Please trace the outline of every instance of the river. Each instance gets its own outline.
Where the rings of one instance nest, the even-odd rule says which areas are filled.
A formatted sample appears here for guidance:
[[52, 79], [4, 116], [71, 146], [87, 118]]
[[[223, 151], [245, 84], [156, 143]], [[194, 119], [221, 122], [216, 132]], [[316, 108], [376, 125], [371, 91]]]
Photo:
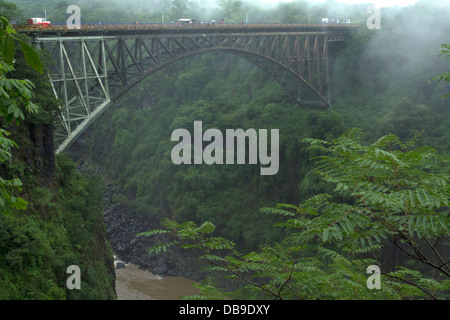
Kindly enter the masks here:
[[[82, 155], [87, 153], [83, 146], [78, 140], [70, 149], [69, 154], [76, 163], [78, 171], [89, 176], [98, 175], [102, 176], [107, 186], [104, 197], [105, 223], [107, 228], [108, 240], [111, 244], [113, 251], [116, 246], [125, 247], [121, 249], [128, 252], [137, 252], [136, 256], [142, 256], [142, 252], [146, 251], [149, 245], [148, 243], [144, 242], [143, 237], [136, 237], [137, 233], [150, 230], [156, 226], [144, 224], [144, 230], [138, 229], [143, 226], [143, 222], [135, 217], [134, 212], [125, 204], [114, 204], [112, 200], [114, 193], [124, 194], [121, 188], [113, 185], [109, 182], [109, 178], [103, 174], [102, 167], [86, 159]], [[116, 292], [118, 300], [176, 300], [183, 296], [194, 295], [198, 294], [199, 290], [193, 287], [194, 281], [182, 277], [166, 276], [162, 277], [154, 274], [149, 271], [140, 269], [137, 264], [129, 263], [131, 264], [125, 264], [125, 268], [116, 268]], [[114, 265], [121, 261], [114, 254]], [[128, 258], [134, 259], [133, 253]], [[140, 241], [144, 244], [139, 246]]]
[[127, 263], [125, 268], [121, 268], [115, 269], [116, 275], [116, 291], [118, 300], [176, 300], [183, 296], [199, 294], [199, 290], [191, 285], [195, 282], [194, 281], [180, 277], [173, 277], [169, 276], [163, 277], [155, 275], [148, 271], [140, 269], [137, 265]]

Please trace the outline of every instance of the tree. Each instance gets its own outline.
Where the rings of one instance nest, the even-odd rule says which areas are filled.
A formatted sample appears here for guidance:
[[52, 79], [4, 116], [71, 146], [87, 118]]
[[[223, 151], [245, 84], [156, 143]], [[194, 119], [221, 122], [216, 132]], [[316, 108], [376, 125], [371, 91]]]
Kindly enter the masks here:
[[[344, 203], [335, 203], [328, 194], [320, 196], [320, 200], [307, 201], [305, 208], [316, 210], [320, 214], [311, 225], [307, 224], [309, 230], [302, 233], [301, 238], [306, 239], [316, 236], [321, 237], [323, 242], [339, 242], [339, 247], [360, 256], [369, 253], [382, 269], [382, 273], [394, 281], [399, 281], [419, 289], [430, 297], [435, 298], [434, 291], [448, 289], [449, 285], [450, 269], [448, 257], [447, 239], [450, 229], [448, 202], [450, 194], [448, 165], [449, 158], [439, 156], [434, 149], [427, 147], [412, 149], [414, 140], [404, 145], [396, 135], [384, 136], [370, 146], [361, 146], [362, 133], [360, 130], [353, 130], [332, 143], [313, 139], [306, 140], [310, 145], [309, 150], [322, 151], [326, 154], [319, 157], [317, 171], [324, 180], [335, 185], [335, 191], [349, 199]], [[411, 259], [415, 270], [402, 266], [397, 270], [387, 270], [381, 266], [387, 262], [380, 260], [378, 253], [388, 244], [393, 245], [398, 251]]]
[[[0, 46], [1, 50], [0, 69], [0, 116], [5, 118], [5, 122], [11, 122], [14, 118], [18, 126], [21, 120], [25, 120], [24, 111], [32, 113], [37, 112], [38, 108], [31, 100], [32, 96], [33, 83], [30, 80], [14, 79], [9, 76], [14, 69], [14, 64], [15, 42], [19, 42], [27, 62], [31, 68], [42, 73], [43, 71], [43, 65], [37, 53], [24, 41], [14, 36], [14, 31], [6, 18], [0, 16]], [[14, 179], [6, 180], [0, 177], [0, 212], [12, 209], [26, 209], [26, 201], [13, 195], [13, 191], [20, 191], [22, 184], [19, 179]], [[11, 148], [16, 146], [15, 142], [8, 138], [9, 132], [4, 129], [0, 129], [0, 164], [8, 161], [11, 157]]]
[[[316, 154], [316, 172], [327, 182], [334, 186], [334, 192], [329, 194], [318, 194], [298, 205], [282, 204], [275, 208], [262, 208], [261, 212], [279, 215], [286, 218], [275, 226], [286, 228], [287, 237], [281, 242], [271, 245], [262, 245], [259, 251], [243, 254], [237, 251], [233, 242], [212, 235], [216, 227], [208, 221], [199, 226], [193, 222], [179, 223], [165, 219], [166, 229], [142, 233], [147, 236], [162, 234], [175, 236], [171, 241], [155, 245], [150, 252], [155, 253], [166, 250], [168, 246], [179, 244], [184, 248], [199, 250], [202, 259], [210, 263], [210, 270], [224, 272], [243, 283], [236, 291], [227, 293], [210, 285], [202, 287], [205, 297], [260, 299], [265, 298], [290, 299], [392, 299], [425, 297], [434, 299], [445, 298], [445, 291], [450, 288], [450, 271], [447, 238], [450, 232], [450, 222], [448, 204], [450, 193], [448, 168], [449, 159], [438, 156], [433, 149], [426, 147], [413, 149], [412, 143], [403, 144], [395, 135], [384, 136], [369, 146], [361, 145], [362, 131], [353, 129], [332, 142], [316, 139], [304, 139], [308, 151]], [[381, 290], [370, 291], [366, 286], [365, 269], [373, 264], [379, 266], [383, 277]], [[381, 259], [382, 252], [390, 244], [410, 260], [389, 270], [389, 261]]]
[[223, 16], [227, 21], [231, 19], [231, 22], [239, 22], [243, 20], [244, 18], [244, 10], [242, 2], [237, 0], [221, 0], [219, 6], [222, 8], [223, 12]]
[[0, 15], [11, 21], [20, 17], [22, 14], [21, 10], [18, 9], [16, 5], [16, 4], [2, 1], [4, 2], [0, 2]]
[[[450, 71], [446, 72], [445, 72], [440, 75], [433, 78], [432, 80], [437, 79], [441, 82], [445, 82], [450, 83]], [[450, 61], [450, 45], [446, 44], [442, 44], [441, 47], [441, 49], [440, 56], [444, 56], [449, 58], [449, 63]], [[450, 97], [450, 93], [446, 95], [443, 98]]]
[[402, 140], [409, 140], [413, 138], [430, 127], [433, 119], [432, 112], [429, 107], [422, 104], [414, 105], [410, 99], [404, 97], [398, 100], [396, 104], [380, 120], [380, 129], [383, 134], [393, 133]]
[[171, 9], [173, 17], [177, 18], [182, 18], [183, 14], [187, 11], [188, 7], [188, 1], [186, 0], [173, 0], [172, 3], [172, 9]]

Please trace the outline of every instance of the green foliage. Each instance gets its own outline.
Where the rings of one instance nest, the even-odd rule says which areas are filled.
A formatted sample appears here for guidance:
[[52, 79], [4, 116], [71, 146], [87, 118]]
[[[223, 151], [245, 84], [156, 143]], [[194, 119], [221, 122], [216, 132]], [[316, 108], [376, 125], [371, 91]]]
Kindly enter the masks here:
[[64, 172], [59, 178], [64, 181], [64, 186], [59, 190], [55, 222], [61, 223], [65, 231], [67, 250], [62, 249], [55, 259], [64, 259], [65, 269], [70, 265], [75, 264], [79, 266], [81, 271], [82, 286], [81, 290], [69, 290], [64, 287], [67, 299], [75, 300], [86, 299], [115, 299], [114, 284], [113, 257], [111, 249], [106, 242], [106, 232], [103, 217], [102, 195], [103, 187], [99, 177], [88, 178], [75, 171], [73, 163], [67, 155], [57, 155], [57, 168], [65, 167]]
[[[41, 71], [42, 64], [36, 53], [23, 41], [13, 36], [15, 32], [6, 18], [0, 17], [0, 49], [1, 54], [0, 65], [0, 116], [4, 116], [7, 122], [15, 119], [18, 126], [20, 121], [25, 119], [21, 106], [22, 106], [29, 112], [36, 112], [38, 108], [31, 100], [32, 96], [33, 83], [28, 80], [14, 79], [9, 77], [10, 73], [14, 70], [13, 61], [15, 54], [15, 40], [20, 42], [24, 53], [30, 66], [36, 70]], [[27, 203], [24, 199], [14, 196], [13, 192], [21, 192], [22, 182], [16, 178], [10, 180], [6, 180], [0, 177], [0, 213], [7, 212], [11, 209], [20, 210], [25, 209]], [[5, 162], [11, 158], [11, 147], [17, 146], [14, 142], [8, 138], [9, 132], [0, 128], [0, 164]]]
[[122, 194], [114, 194], [112, 198], [112, 202], [115, 204], [124, 204], [128, 203], [128, 200], [126, 196]]
[[[428, 265], [431, 260], [418, 255], [420, 243], [424, 240], [429, 245], [448, 235], [450, 222], [445, 208], [448, 204], [450, 190], [448, 184], [449, 177], [447, 169], [449, 159], [438, 155], [432, 148], [423, 147], [410, 150], [412, 143], [402, 144], [397, 136], [389, 135], [381, 138], [368, 147], [360, 144], [362, 133], [358, 130], [353, 130], [332, 143], [312, 139], [306, 140], [311, 145], [308, 150], [320, 150], [327, 154], [317, 158], [316, 170], [325, 181], [335, 184], [335, 191], [350, 196], [352, 200], [351, 204], [342, 204], [333, 202], [321, 196], [314, 197], [306, 202], [304, 206], [309, 209], [321, 210], [321, 217], [314, 220], [317, 229], [304, 233], [301, 237], [311, 237], [319, 234], [324, 242], [338, 240], [341, 246], [348, 248], [354, 252], [369, 252], [382, 243], [382, 239], [388, 239], [402, 251], [413, 250], [412, 257]], [[446, 274], [444, 265], [429, 264]], [[429, 250], [437, 250], [434, 245]]]
[[16, 19], [20, 19], [22, 14], [21, 10], [19, 9], [15, 3], [5, 2], [7, 1], [3, 1], [0, 5], [0, 15], [6, 18], [10, 21], [12, 21]]
[[37, 219], [26, 217], [13, 217], [1, 214], [0, 219], [0, 246], [1, 250], [0, 267], [1, 272], [0, 281], [0, 297], [2, 300], [7, 299], [64, 299], [64, 290], [58, 286], [54, 275], [46, 258], [54, 254], [53, 244], [49, 240], [41, 222]]
[[[260, 250], [243, 254], [237, 251], [233, 242], [213, 235], [215, 226], [207, 221], [199, 226], [192, 222], [178, 223], [171, 221], [164, 221], [165, 229], [142, 234], [148, 236], [170, 232], [174, 238], [168, 245], [178, 244], [183, 248], [200, 250], [203, 259], [210, 263], [209, 271], [222, 272], [241, 282], [236, 291], [226, 293], [229, 297], [251, 299], [357, 299], [445, 298], [450, 285], [449, 260], [439, 242], [445, 242], [450, 232], [448, 201], [450, 197], [449, 173], [441, 168], [448, 168], [449, 159], [438, 155], [433, 149], [427, 147], [413, 148], [413, 143], [403, 143], [394, 135], [385, 136], [368, 146], [361, 144], [362, 131], [353, 129], [331, 142], [318, 139], [304, 139], [307, 151], [322, 154], [315, 157], [316, 171], [323, 180], [334, 185], [336, 195], [318, 194], [298, 205], [282, 204], [274, 208], [262, 208], [262, 212], [280, 216], [285, 219], [274, 226], [285, 229], [286, 236], [280, 243], [260, 245]], [[390, 245], [397, 247], [399, 251], [416, 262], [413, 268], [402, 265], [396, 265], [389, 271], [389, 261], [381, 260], [381, 250]], [[364, 269], [373, 264], [380, 266], [383, 277], [381, 290], [370, 291], [365, 285]], [[153, 247], [150, 252], [157, 253], [168, 244], [164, 243]], [[215, 298], [220, 289], [210, 291], [206, 286], [204, 294], [212, 292]], [[350, 201], [335, 201], [340, 194]]]
[[[102, 187], [99, 179], [89, 179], [75, 171], [74, 163], [65, 154], [57, 157], [57, 175], [62, 183], [56, 192], [35, 182], [29, 182], [24, 190], [29, 204], [25, 213], [12, 215], [0, 214], [0, 299], [5, 300], [46, 300], [115, 299], [114, 284], [113, 259], [111, 248], [106, 244], [102, 205]], [[81, 272], [82, 290], [70, 290], [66, 288], [67, 268], [71, 265], [79, 265]]]
[[433, 122], [433, 114], [429, 107], [422, 105], [413, 105], [412, 101], [405, 97], [402, 97], [396, 104], [387, 114], [380, 119], [380, 131], [386, 133], [391, 133], [396, 135], [403, 140], [409, 140], [416, 137], [420, 134], [424, 133], [426, 128], [431, 127]]
[[8, 123], [14, 118], [19, 125], [19, 119], [24, 120], [24, 114], [20, 107], [22, 104], [28, 112], [36, 112], [38, 108], [35, 104], [31, 102], [32, 96], [33, 83], [27, 79], [23, 80], [19, 79], [10, 79], [9, 74], [14, 70], [13, 61], [15, 53], [15, 41], [19, 41], [23, 52], [29, 66], [41, 73], [43, 72], [43, 65], [37, 53], [25, 42], [13, 36], [15, 32], [9, 24], [6, 18], [0, 17], [0, 44], [2, 60], [0, 62], [0, 98], [1, 100], [0, 115], [5, 116]]
[[[433, 78], [432, 79], [432, 80], [437, 79], [441, 82], [445, 82], [450, 83], [450, 70], [449, 72], [445, 72], [440, 75]], [[446, 44], [442, 44], [441, 47], [441, 49], [440, 56], [444, 56], [450, 58], [450, 45]], [[443, 98], [450, 97], [450, 94], [448, 94], [443, 97]]]
[[[228, 237], [247, 248], [256, 248], [261, 241], [271, 242], [283, 236], [281, 231], [274, 231], [269, 227], [275, 222], [271, 216], [261, 216], [258, 208], [274, 204], [278, 201], [290, 201], [304, 196], [304, 186], [300, 187], [303, 177], [310, 169], [310, 164], [301, 150], [301, 137], [334, 138], [344, 131], [342, 116], [334, 112], [322, 112], [299, 107], [292, 107], [283, 88], [274, 81], [269, 81], [263, 71], [242, 60], [226, 54], [208, 54], [180, 62], [145, 80], [143, 85], [134, 89], [119, 102], [117, 107], [104, 115], [95, 122], [93, 132], [86, 132], [90, 147], [90, 157], [101, 165], [116, 183], [123, 186], [130, 204], [141, 217], [172, 218], [176, 220], [210, 221], [215, 224], [220, 235]], [[260, 176], [258, 165], [234, 165], [175, 166], [171, 161], [170, 153], [175, 144], [170, 138], [173, 129], [184, 128], [192, 132], [193, 121], [203, 121], [203, 131], [216, 127], [224, 132], [229, 128], [280, 129], [280, 160], [283, 164], [275, 177]], [[314, 185], [319, 191], [323, 185], [319, 183]], [[247, 221], [254, 221], [256, 227], [251, 227]], [[100, 141], [101, 136], [110, 138]]]
[[244, 13], [245, 9], [242, 2], [238, 0], [220, 0], [219, 6], [221, 7], [222, 11], [222, 16], [225, 20], [227, 22], [231, 22], [238, 23], [242, 21], [243, 21]]
[[[0, 132], [0, 160], [2, 176], [15, 176], [11, 179], [0, 178], [0, 299], [40, 299], [115, 299], [112, 252], [105, 242], [105, 232], [103, 221], [101, 185], [98, 180], [90, 180], [74, 172], [74, 165], [68, 158], [59, 157], [57, 175], [60, 180], [60, 190], [54, 191], [47, 185], [42, 185], [36, 175], [25, 174], [25, 168], [29, 169], [29, 163], [22, 163], [18, 154], [13, 157], [11, 148], [18, 145], [8, 137], [10, 133], [2, 128]], [[21, 147], [31, 151], [34, 142], [27, 136], [27, 127], [49, 125], [52, 120], [51, 113], [56, 105], [47, 81], [35, 75], [43, 73], [43, 64], [39, 56], [22, 37], [14, 37], [14, 31], [5, 18], [0, 18], [0, 113], [2, 125], [15, 119], [17, 126], [22, 122], [25, 126], [14, 129], [15, 139], [21, 140]], [[74, 264], [79, 265], [82, 271], [83, 290], [70, 291], [66, 287], [66, 268]], [[38, 108], [31, 99], [41, 102], [41, 115], [36, 115]], [[21, 52], [16, 55], [15, 42], [20, 43]], [[30, 79], [42, 79], [36, 87]], [[34, 96], [32, 92], [35, 88], [38, 95]], [[21, 183], [24, 178], [27, 182], [25, 186]], [[34, 161], [43, 161], [35, 157]], [[21, 197], [14, 195], [20, 192]], [[24, 122], [26, 113], [28, 119]]]
[[[15, 197], [12, 193], [15, 191], [21, 191], [22, 182], [18, 179], [5, 180], [0, 176], [0, 213], [6, 212], [8, 208], [19, 210], [26, 208], [26, 201], [19, 197]], [[10, 134], [3, 129], [0, 129], [0, 163], [7, 161], [11, 156], [11, 147], [17, 146], [14, 142], [6, 137]]]
[[[422, 1], [413, 6], [397, 9], [382, 8], [382, 28], [375, 33], [363, 26], [337, 54], [331, 75], [333, 86], [333, 109], [343, 116], [348, 127], [362, 128], [367, 132], [366, 139], [377, 137], [393, 133], [405, 140], [411, 139], [417, 132], [422, 132], [418, 145], [429, 145], [448, 155], [449, 145], [449, 111], [447, 99], [441, 99], [449, 92], [446, 81], [429, 81], [449, 68], [447, 60], [439, 56], [439, 48], [447, 39], [445, 30], [449, 28], [448, 16], [450, 7], [436, 5]], [[405, 108], [403, 112], [399, 112], [399, 103], [406, 97], [410, 103], [404, 104]], [[394, 127], [397, 123], [403, 128], [401, 130]], [[421, 25], [420, 36], [416, 27]]]

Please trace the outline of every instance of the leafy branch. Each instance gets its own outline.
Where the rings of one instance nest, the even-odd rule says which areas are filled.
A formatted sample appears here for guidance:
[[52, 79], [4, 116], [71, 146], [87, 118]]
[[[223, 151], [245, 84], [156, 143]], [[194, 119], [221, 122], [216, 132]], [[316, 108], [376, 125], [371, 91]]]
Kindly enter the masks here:
[[[19, 42], [25, 58], [30, 67], [38, 72], [43, 73], [43, 65], [37, 53], [29, 44], [15, 36], [15, 32], [6, 18], [0, 16], [0, 115], [5, 117], [6, 122], [11, 122], [14, 118], [18, 126], [21, 120], [25, 119], [21, 106], [30, 113], [34, 113], [38, 111], [38, 107], [31, 101], [33, 97], [32, 91], [34, 87], [33, 83], [26, 79], [13, 79], [8, 76], [14, 71], [14, 59], [16, 48], [15, 42]], [[8, 211], [8, 209], [24, 210], [28, 203], [22, 198], [13, 196], [13, 191], [21, 191], [22, 182], [18, 179], [6, 180], [0, 177], [0, 211]], [[7, 161], [11, 158], [11, 148], [18, 146], [10, 139], [6, 137], [10, 134], [5, 130], [0, 128], [0, 163]]]
[[[257, 297], [260, 292], [277, 299], [314, 297], [320, 299], [325, 298], [395, 298], [423, 296], [439, 299], [449, 287], [449, 263], [438, 247], [439, 240], [449, 236], [450, 230], [448, 203], [450, 197], [449, 174], [441, 169], [449, 162], [448, 158], [437, 155], [434, 149], [426, 147], [414, 148], [413, 142], [403, 143], [395, 135], [387, 135], [368, 145], [361, 145], [362, 131], [353, 129], [331, 142], [314, 139], [303, 140], [309, 145], [306, 150], [317, 154], [315, 171], [326, 181], [336, 186], [332, 194], [318, 194], [297, 205], [281, 204], [274, 208], [262, 208], [261, 213], [277, 215], [282, 220], [274, 226], [286, 229], [286, 237], [279, 243], [261, 246], [259, 251], [242, 254], [236, 251], [234, 242], [212, 235], [216, 228], [210, 221], [198, 226], [193, 222], [179, 223], [172, 221], [165, 221], [166, 230], [151, 231], [145, 235], [165, 234], [169, 229], [176, 240], [168, 244], [180, 244], [183, 248], [200, 250], [202, 258], [209, 262], [212, 271], [223, 271], [244, 282], [247, 286], [240, 288], [248, 295], [252, 292]], [[402, 253], [420, 263], [415, 271], [402, 265], [397, 266], [399, 270], [385, 271], [383, 267], [387, 262], [376, 257], [390, 242]], [[369, 293], [360, 275], [363, 269], [361, 263], [367, 265], [369, 256], [374, 258], [386, 277], [383, 283], [384, 289], [377, 293]], [[158, 244], [152, 252], [156, 252], [165, 245]], [[326, 287], [332, 292], [323, 292]]]
[[[445, 72], [440, 75], [436, 76], [431, 79], [432, 80], [438, 79], [439, 80], [437, 81], [450, 83], [450, 71], [446, 72]], [[450, 63], [450, 45], [446, 44], [442, 44], [441, 47], [441, 51], [439, 56], [444, 56], [448, 58]], [[445, 98], [450, 97], [450, 94], [448, 94], [444, 96], [442, 97]]]

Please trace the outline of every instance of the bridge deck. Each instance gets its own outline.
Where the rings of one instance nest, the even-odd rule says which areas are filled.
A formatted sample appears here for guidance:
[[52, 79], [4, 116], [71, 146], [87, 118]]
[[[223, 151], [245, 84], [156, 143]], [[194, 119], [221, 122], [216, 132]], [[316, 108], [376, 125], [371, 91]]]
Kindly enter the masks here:
[[56, 25], [46, 28], [22, 26], [16, 26], [17, 31], [28, 34], [33, 37], [58, 36], [65, 37], [90, 36], [112, 36], [129, 35], [133, 36], [138, 35], [197, 34], [202, 33], [206, 34], [247, 33], [255, 34], [262, 33], [305, 32], [315, 33], [319, 32], [336, 33], [345, 33], [353, 31], [360, 27], [358, 24], [223, 24], [207, 25], [203, 24], [193, 25], [156, 24], [84, 24], [78, 29], [69, 29], [64, 25]]

